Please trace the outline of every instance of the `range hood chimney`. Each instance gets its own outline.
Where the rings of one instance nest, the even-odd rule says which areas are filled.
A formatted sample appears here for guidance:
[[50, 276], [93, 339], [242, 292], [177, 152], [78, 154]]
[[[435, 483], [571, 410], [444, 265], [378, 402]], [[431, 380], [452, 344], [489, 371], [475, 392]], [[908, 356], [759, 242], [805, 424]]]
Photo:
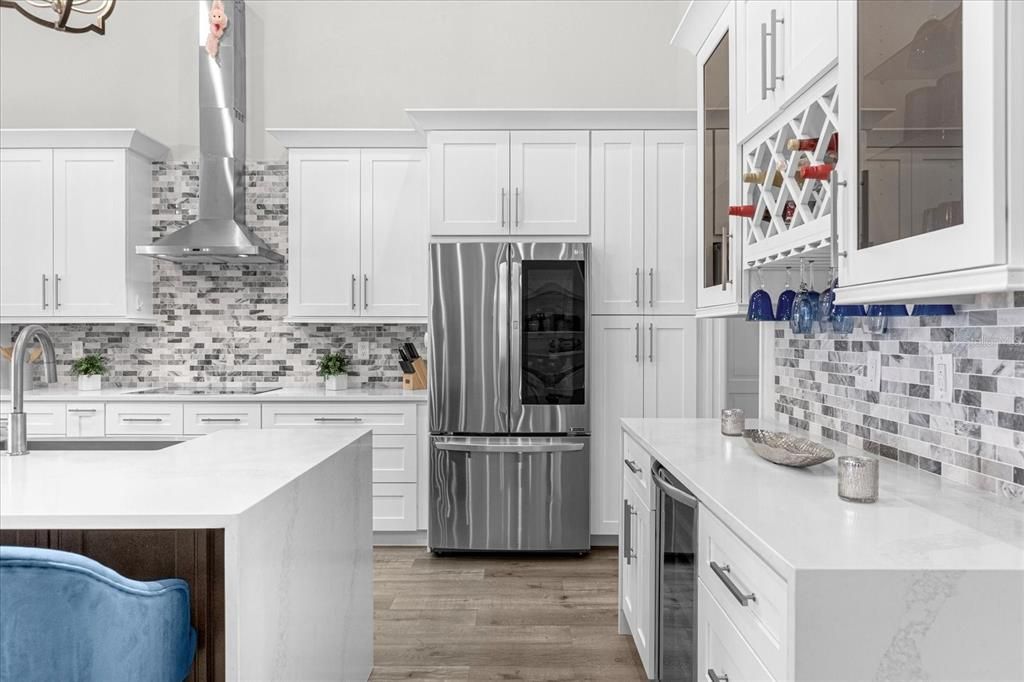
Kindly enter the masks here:
[[150, 244], [136, 247], [137, 254], [184, 263], [276, 263], [284, 261], [284, 257], [274, 251], [245, 225], [245, 180], [244, 176], [246, 91], [245, 52], [245, 0], [222, 0], [228, 22], [216, 58], [207, 55], [206, 44], [210, 32], [209, 19], [212, 0], [199, 0], [199, 59], [200, 181], [198, 220]]

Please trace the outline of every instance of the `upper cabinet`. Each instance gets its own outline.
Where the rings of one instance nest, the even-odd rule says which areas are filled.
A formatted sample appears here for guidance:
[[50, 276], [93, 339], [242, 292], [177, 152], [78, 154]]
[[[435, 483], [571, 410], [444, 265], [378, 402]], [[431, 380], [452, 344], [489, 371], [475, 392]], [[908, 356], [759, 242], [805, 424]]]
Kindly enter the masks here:
[[152, 269], [151, 260], [135, 254], [135, 246], [152, 241], [152, 161], [164, 158], [167, 149], [134, 130], [71, 131], [7, 130], [0, 132], [0, 315], [4, 322], [147, 321], [152, 319]]
[[326, 149], [298, 148], [289, 151], [289, 317], [294, 321], [313, 321], [322, 319], [362, 321], [426, 318], [427, 312], [427, 157], [424, 149], [367, 148], [363, 149]]
[[694, 131], [594, 131], [591, 136], [591, 206], [593, 251], [592, 310], [593, 314], [693, 314], [695, 306], [694, 277], [696, 257], [696, 135]]
[[507, 132], [481, 131], [435, 131], [430, 134], [430, 212], [431, 234], [438, 236], [577, 236], [589, 234], [589, 131], [528, 130]]

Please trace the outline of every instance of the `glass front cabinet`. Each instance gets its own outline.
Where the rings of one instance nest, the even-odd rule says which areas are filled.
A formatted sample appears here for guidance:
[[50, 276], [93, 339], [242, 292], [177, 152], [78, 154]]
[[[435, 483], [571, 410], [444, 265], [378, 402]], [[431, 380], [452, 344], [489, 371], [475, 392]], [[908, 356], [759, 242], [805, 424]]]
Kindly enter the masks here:
[[1013, 116], [1021, 117], [1022, 60], [1021, 3], [1002, 0], [921, 0], [895, 3], [884, 0], [839, 1], [839, 25], [851, 28], [839, 34], [840, 151], [837, 164], [838, 186], [840, 301], [866, 302], [926, 299], [1024, 287], [1021, 235], [1024, 224], [1009, 218], [1011, 181], [1020, 177], [1021, 132], [1009, 130]]

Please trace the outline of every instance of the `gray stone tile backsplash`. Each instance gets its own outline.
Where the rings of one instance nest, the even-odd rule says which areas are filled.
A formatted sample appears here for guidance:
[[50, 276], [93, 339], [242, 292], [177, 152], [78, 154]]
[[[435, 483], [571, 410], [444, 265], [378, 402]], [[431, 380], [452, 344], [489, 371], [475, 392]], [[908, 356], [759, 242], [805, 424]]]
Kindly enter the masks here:
[[[1024, 505], [1024, 291], [1001, 295], [979, 296], [974, 306], [957, 306], [958, 315], [938, 317], [910, 317], [891, 319], [888, 332], [876, 336], [859, 329], [848, 335], [825, 333], [804, 336], [791, 333], [787, 322], [775, 324], [775, 410], [778, 417], [799, 428], [998, 495]], [[933, 396], [933, 355], [953, 354], [953, 402], [936, 401]], [[864, 380], [868, 351], [881, 352], [881, 391], [867, 390]]]
[[[412, 341], [422, 350], [425, 325], [364, 325], [340, 324], [294, 325], [283, 322], [287, 312], [287, 265], [183, 265], [155, 261], [153, 300], [157, 324], [150, 326], [126, 325], [62, 325], [52, 327], [63, 367], [59, 371], [60, 383], [70, 385], [75, 381], [69, 372], [74, 342], [82, 342], [85, 352], [104, 354], [111, 372], [106, 381], [124, 385], [146, 383], [251, 381], [288, 386], [318, 382], [314, 369], [318, 358], [328, 350], [343, 349], [351, 358], [354, 384], [400, 386], [401, 378], [395, 350], [401, 342]], [[247, 170], [247, 224], [279, 252], [287, 254], [287, 165], [282, 163], [253, 163]], [[198, 205], [198, 166], [193, 163], [154, 164], [153, 230], [157, 237], [194, 219]], [[369, 342], [369, 357], [357, 360], [357, 343]]]

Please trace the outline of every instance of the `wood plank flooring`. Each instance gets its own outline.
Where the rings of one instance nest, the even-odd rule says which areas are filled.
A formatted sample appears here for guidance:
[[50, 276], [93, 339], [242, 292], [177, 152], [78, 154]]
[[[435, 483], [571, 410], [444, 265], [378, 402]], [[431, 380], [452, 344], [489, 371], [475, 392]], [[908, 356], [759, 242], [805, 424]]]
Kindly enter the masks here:
[[647, 679], [629, 637], [617, 635], [617, 552], [612, 548], [600, 548], [583, 558], [527, 555], [435, 557], [421, 548], [375, 547], [375, 666], [371, 680], [614, 680], [622, 682]]

